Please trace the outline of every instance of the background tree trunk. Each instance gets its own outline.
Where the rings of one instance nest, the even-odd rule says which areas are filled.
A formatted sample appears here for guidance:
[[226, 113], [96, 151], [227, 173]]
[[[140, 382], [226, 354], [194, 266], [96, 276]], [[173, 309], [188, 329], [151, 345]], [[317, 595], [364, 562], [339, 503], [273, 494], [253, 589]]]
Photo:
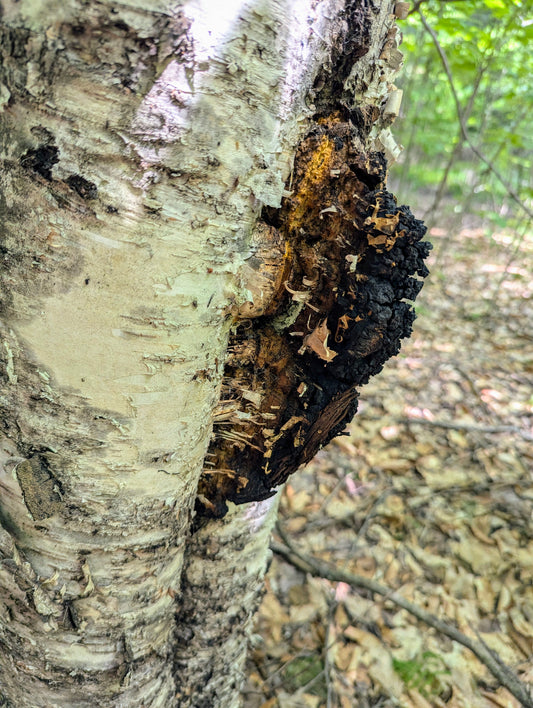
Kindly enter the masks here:
[[385, 100], [400, 62], [390, 2], [342, 0], [226, 3], [150, 3], [67, 0], [57, 4], [7, 0], [0, 23], [0, 73], [2, 188], [2, 436], [0, 483], [0, 693], [15, 708], [94, 706], [237, 706], [247, 630], [258, 600], [276, 504], [273, 500], [232, 508], [226, 518], [192, 526], [196, 494], [219, 394], [232, 316], [250, 297], [243, 266], [250, 255], [251, 235], [263, 207], [279, 208], [298, 142], [311, 128], [315, 111], [359, 110], [361, 146], [396, 150], [387, 128], [392, 113]]

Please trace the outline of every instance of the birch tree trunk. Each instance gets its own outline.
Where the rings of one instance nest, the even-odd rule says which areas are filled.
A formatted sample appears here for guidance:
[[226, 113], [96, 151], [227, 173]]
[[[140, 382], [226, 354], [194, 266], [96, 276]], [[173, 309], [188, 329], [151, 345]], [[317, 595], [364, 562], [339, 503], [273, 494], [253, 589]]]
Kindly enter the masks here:
[[195, 501], [223, 376], [230, 329], [247, 301], [260, 310], [261, 295], [247, 276], [261, 210], [280, 208], [298, 144], [320, 114], [356, 111], [361, 147], [396, 152], [390, 133], [392, 77], [400, 63], [392, 2], [367, 0], [182, 0], [98, 0], [4, 0], [0, 22], [1, 220], [2, 434], [0, 484], [0, 695], [13, 708], [238, 706], [247, 635], [260, 592], [277, 499], [232, 506], [225, 519], [195, 520]]

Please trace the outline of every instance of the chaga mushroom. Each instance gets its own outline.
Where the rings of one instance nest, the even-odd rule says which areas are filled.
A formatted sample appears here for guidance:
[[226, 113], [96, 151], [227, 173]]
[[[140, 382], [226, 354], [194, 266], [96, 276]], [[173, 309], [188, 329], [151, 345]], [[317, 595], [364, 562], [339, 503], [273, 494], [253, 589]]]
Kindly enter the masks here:
[[398, 206], [393, 195], [385, 189], [386, 163], [382, 153], [364, 153], [351, 125], [336, 116], [321, 121], [299, 145], [292, 177], [292, 193], [277, 211], [265, 210], [263, 226], [259, 230], [258, 253], [266, 254], [255, 259], [256, 271], [250, 282], [263, 293], [236, 315], [235, 330], [230, 343], [219, 407], [215, 414], [213, 439], [200, 485], [198, 510], [203, 514], [221, 516], [227, 511], [227, 500], [240, 503], [265, 499], [300, 466], [310, 460], [321, 447], [341, 432], [357, 410], [358, 388], [381, 370], [386, 360], [399, 352], [401, 339], [410, 335], [415, 316], [412, 305], [428, 272], [424, 262], [432, 246], [421, 240], [427, 230], [406, 206]]

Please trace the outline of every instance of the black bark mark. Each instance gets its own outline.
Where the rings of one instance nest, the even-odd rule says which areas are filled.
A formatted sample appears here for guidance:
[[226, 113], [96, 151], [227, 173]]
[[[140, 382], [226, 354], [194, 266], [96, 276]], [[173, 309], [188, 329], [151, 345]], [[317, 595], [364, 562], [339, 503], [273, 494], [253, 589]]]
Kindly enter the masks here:
[[94, 182], [90, 181], [78, 174], [74, 174], [69, 176], [66, 181], [70, 188], [74, 190], [79, 196], [86, 200], [96, 199], [98, 196], [97, 186]]
[[54, 145], [43, 145], [33, 149], [29, 149], [22, 157], [20, 161], [22, 166], [27, 169], [32, 169], [48, 181], [52, 180], [52, 175], [51, 171], [54, 165], [59, 162], [59, 149]]

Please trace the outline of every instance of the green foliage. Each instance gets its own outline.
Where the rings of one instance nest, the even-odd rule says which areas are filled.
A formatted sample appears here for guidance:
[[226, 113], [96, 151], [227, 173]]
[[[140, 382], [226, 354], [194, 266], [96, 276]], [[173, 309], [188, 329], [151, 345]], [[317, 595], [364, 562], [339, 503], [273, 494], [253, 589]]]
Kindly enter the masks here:
[[[533, 13], [529, 0], [464, 0], [456, 3], [428, 0], [419, 6], [446, 55], [470, 140], [496, 168], [522, 201], [530, 203], [533, 193], [533, 142], [530, 122], [533, 99], [531, 41], [533, 37]], [[442, 181], [443, 192], [471, 207], [491, 208], [496, 217], [506, 199], [512, 205], [506, 190], [482, 161], [478, 159], [462, 136], [450, 84], [433, 39], [422, 23], [419, 14], [415, 12], [401, 25], [404, 38], [402, 48], [407, 62], [399, 86], [404, 89], [403, 115], [395, 130], [398, 139], [406, 148], [402, 163], [392, 170], [392, 176], [399, 180], [399, 195], [408, 181], [410, 193], [414, 188], [436, 191]]]
[[442, 658], [438, 655], [429, 651], [425, 651], [420, 655], [411, 660], [403, 661], [393, 658], [393, 668], [408, 688], [416, 689], [421, 694], [426, 697], [433, 695], [437, 695], [442, 692], [443, 688], [442, 676], [451, 673], [446, 668]]
[[324, 665], [322, 659], [315, 654], [296, 657], [287, 664], [283, 672], [284, 686], [292, 693], [305, 686], [312, 684], [310, 692], [317, 695], [322, 695], [325, 691]]

